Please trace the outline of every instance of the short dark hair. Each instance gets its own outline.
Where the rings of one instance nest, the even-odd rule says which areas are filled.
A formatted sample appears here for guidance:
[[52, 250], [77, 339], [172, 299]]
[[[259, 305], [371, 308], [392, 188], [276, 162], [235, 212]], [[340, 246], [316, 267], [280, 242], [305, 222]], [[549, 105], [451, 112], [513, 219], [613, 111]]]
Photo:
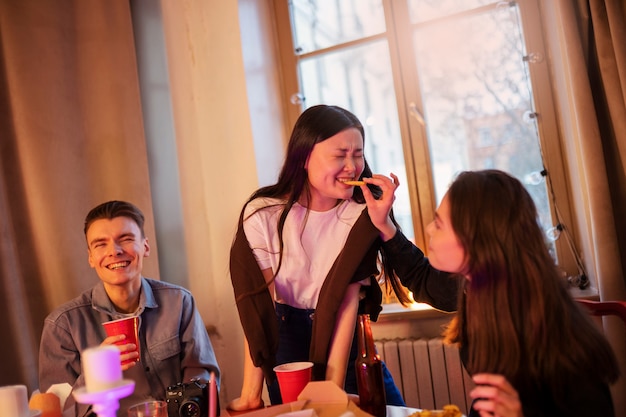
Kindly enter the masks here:
[[123, 201], [112, 200], [101, 204], [92, 209], [86, 216], [84, 226], [85, 237], [89, 228], [96, 220], [105, 219], [113, 219], [117, 217], [127, 217], [133, 220], [138, 226], [141, 232], [142, 237], [145, 237], [144, 228], [144, 223], [145, 219], [143, 214], [140, 209], [131, 203]]

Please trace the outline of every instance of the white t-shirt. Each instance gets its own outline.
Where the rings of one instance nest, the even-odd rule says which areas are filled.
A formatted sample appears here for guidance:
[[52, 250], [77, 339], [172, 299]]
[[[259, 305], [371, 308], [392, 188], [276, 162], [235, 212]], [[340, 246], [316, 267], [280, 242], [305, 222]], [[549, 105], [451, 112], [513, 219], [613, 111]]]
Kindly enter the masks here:
[[[309, 211], [307, 218], [306, 208], [297, 203], [293, 205], [286, 219], [283, 232], [284, 249], [281, 268], [275, 282], [275, 301], [302, 309], [315, 309], [321, 287], [331, 267], [344, 246], [350, 231], [366, 205], [357, 203], [352, 200], [345, 200], [331, 210], [323, 212]], [[244, 216], [244, 231], [261, 270], [271, 268], [275, 273], [279, 260], [279, 240], [277, 225], [284, 201], [270, 198], [257, 198], [248, 204]], [[266, 207], [249, 217], [259, 207]]]

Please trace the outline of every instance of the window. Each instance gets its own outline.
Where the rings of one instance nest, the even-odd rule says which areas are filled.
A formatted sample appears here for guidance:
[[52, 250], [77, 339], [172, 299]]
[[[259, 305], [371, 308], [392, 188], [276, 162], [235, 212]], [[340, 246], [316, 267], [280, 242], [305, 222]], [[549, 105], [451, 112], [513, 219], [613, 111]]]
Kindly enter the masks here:
[[[469, 0], [275, 0], [275, 6], [284, 80], [285, 101], [294, 103], [293, 122], [302, 109], [320, 103], [335, 104], [348, 108], [360, 118], [366, 128], [365, 153], [373, 171], [384, 174], [395, 173], [402, 181], [394, 205], [394, 212], [405, 234], [419, 246], [425, 248], [425, 226], [433, 219], [434, 209], [458, 171], [496, 168], [509, 172], [523, 181], [538, 206], [543, 227], [551, 237], [570, 217], [564, 183], [564, 176], [540, 25], [539, 0], [511, 1]], [[565, 271], [576, 272], [575, 258], [564, 242], [554, 240], [554, 256]]]
[[478, 138], [477, 140], [476, 147], [480, 147], [482, 148], [492, 146], [494, 145], [494, 139], [491, 132], [491, 127], [482, 126], [476, 129], [476, 133]]

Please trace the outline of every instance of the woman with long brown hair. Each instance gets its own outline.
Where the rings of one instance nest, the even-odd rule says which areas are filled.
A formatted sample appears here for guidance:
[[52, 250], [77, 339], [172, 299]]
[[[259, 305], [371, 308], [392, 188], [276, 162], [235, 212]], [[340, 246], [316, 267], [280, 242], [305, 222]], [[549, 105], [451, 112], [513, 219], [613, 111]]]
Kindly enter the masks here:
[[413, 292], [416, 300], [429, 302], [433, 298], [428, 289], [450, 280], [424, 273], [429, 267], [448, 272], [461, 281], [458, 295], [457, 314], [445, 331], [446, 340], [459, 346], [464, 364], [478, 386], [470, 393], [474, 400], [471, 415], [506, 417], [557, 416], [615, 416], [609, 385], [619, 377], [619, 371], [613, 351], [596, 325], [570, 295], [549, 252], [533, 200], [520, 181], [508, 174], [497, 170], [461, 172], [452, 183], [436, 212], [435, 219], [428, 226], [428, 258], [385, 221], [385, 201], [389, 206], [397, 183], [381, 177], [371, 181], [379, 184], [387, 195], [373, 202], [365, 192], [372, 220], [381, 230], [387, 253], [399, 267], [395, 269], [403, 283]]

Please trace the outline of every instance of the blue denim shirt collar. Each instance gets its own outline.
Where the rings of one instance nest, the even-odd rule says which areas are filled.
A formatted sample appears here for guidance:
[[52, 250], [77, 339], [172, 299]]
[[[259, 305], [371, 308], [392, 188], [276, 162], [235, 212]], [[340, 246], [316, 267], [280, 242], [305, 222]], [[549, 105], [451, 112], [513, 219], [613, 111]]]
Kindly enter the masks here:
[[[105, 289], [104, 285], [101, 280], [92, 290], [92, 307], [96, 310], [112, 316], [114, 319], [123, 318], [124, 314], [116, 311], [115, 307], [108, 296]], [[158, 308], [158, 304], [155, 298], [151, 287], [143, 276], [141, 279], [141, 288], [139, 300], [139, 306], [136, 315], [141, 315], [146, 308]]]

